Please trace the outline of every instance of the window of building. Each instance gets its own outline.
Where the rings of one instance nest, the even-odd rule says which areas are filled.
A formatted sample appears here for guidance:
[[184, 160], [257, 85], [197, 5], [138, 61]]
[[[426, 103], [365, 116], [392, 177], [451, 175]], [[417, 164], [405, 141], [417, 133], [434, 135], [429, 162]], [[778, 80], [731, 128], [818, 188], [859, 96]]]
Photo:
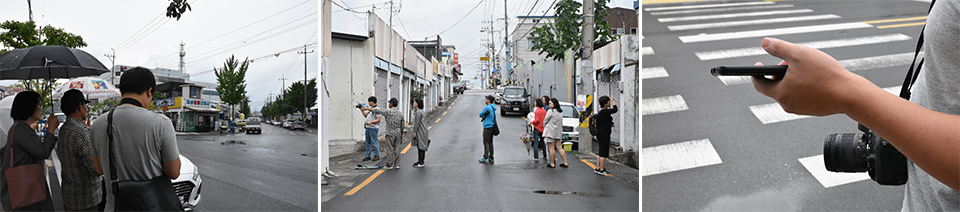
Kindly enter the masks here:
[[636, 28], [631, 28], [631, 34], [638, 34], [638, 29]]
[[528, 37], [527, 40], [527, 50], [533, 50], [533, 48], [537, 43], [536, 39], [532, 37]]
[[616, 34], [624, 34], [624, 28], [615, 28]]

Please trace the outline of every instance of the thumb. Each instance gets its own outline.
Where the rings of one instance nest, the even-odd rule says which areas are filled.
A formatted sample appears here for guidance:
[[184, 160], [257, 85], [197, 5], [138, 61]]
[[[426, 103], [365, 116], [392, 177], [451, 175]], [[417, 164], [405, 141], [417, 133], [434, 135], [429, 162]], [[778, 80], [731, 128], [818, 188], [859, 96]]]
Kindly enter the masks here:
[[789, 61], [793, 60], [795, 55], [798, 55], [800, 50], [800, 45], [794, 44], [789, 42], [774, 38], [764, 38], [761, 43], [763, 49], [768, 53], [773, 56]]

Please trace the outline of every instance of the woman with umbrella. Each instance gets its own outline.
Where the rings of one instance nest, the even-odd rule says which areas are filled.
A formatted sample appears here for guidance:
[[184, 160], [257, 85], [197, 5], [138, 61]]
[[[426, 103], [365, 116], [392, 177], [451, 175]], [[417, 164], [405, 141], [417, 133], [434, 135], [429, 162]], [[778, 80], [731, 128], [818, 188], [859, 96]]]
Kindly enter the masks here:
[[[11, 167], [15, 167], [25, 165], [37, 164], [48, 158], [56, 144], [57, 140], [53, 133], [47, 133], [42, 140], [36, 133], [30, 123], [34, 123], [41, 120], [42, 111], [41, 107], [40, 96], [38, 93], [31, 91], [25, 91], [16, 95], [10, 114], [15, 121], [13, 126], [8, 131], [8, 140], [4, 152], [0, 158], [0, 201], [4, 211], [53, 211], [54, 209], [51, 197], [48, 188], [44, 187], [44, 192], [46, 192], [46, 199], [33, 204], [17, 208], [12, 208], [11, 199], [6, 171]], [[59, 124], [57, 117], [52, 115], [48, 117], [47, 132], [53, 132]], [[42, 172], [39, 176], [43, 177]]]

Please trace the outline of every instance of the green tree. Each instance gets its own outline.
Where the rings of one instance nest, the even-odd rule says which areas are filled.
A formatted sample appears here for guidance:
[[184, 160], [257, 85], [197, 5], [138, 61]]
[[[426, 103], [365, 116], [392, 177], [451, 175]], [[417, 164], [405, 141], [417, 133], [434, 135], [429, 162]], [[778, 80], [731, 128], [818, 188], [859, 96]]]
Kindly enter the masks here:
[[[545, 24], [543, 26], [533, 28], [530, 34], [534, 39], [534, 44], [532, 49], [537, 50], [539, 54], [546, 54], [547, 58], [559, 61], [563, 61], [565, 51], [570, 50], [578, 51], [582, 45], [581, 38], [581, 29], [584, 20], [583, 15], [579, 12], [582, 8], [582, 4], [574, 0], [561, 0], [554, 6], [555, 12], [554, 22]], [[592, 45], [595, 47], [601, 44], [615, 40], [617, 36], [612, 34], [612, 30], [609, 26], [605, 19], [607, 10], [610, 8], [606, 5], [609, 0], [598, 0], [595, 2], [594, 15], [594, 35], [595, 39]], [[574, 54], [575, 59], [581, 59], [583, 54]]]
[[[5, 21], [0, 26], [0, 42], [4, 46], [0, 51], [1, 54], [13, 49], [25, 48], [33, 46], [44, 45], [60, 45], [72, 48], [84, 47], [88, 45], [81, 36], [67, 32], [60, 28], [53, 27], [49, 25], [42, 27], [37, 27], [34, 21], [21, 22], [15, 21]], [[54, 99], [49, 98], [53, 90], [60, 85], [53, 79], [36, 79], [34, 80], [21, 80], [13, 86], [27, 90], [41, 93], [42, 102], [44, 107], [48, 108], [54, 105]]]
[[191, 6], [189, 4], [186, 0], [171, 0], [171, 1], [169, 5], [166, 10], [166, 16], [170, 18], [175, 18], [178, 20], [181, 18], [182, 14], [189, 10], [193, 11], [192, 10]]
[[241, 109], [241, 113], [244, 114], [245, 117], [251, 117], [251, 110], [249, 104], [249, 97], [247, 97], [245, 96], [242, 102]]
[[[292, 113], [297, 112], [301, 112], [301, 114], [307, 114], [304, 107], [304, 87], [303, 83], [298, 81], [291, 84], [283, 99], [284, 99], [283, 112], [287, 112]], [[318, 95], [317, 96], [318, 89], [317, 85], [316, 78], [310, 80], [307, 84], [306, 89], [306, 98], [307, 108], [315, 106]]]
[[245, 99], [246, 95], [245, 75], [249, 65], [248, 59], [246, 59], [241, 63], [232, 55], [224, 62], [224, 66], [220, 69], [214, 68], [214, 72], [217, 78], [218, 84], [216, 88], [222, 101], [230, 106], [232, 115], [234, 106], [241, 103]]

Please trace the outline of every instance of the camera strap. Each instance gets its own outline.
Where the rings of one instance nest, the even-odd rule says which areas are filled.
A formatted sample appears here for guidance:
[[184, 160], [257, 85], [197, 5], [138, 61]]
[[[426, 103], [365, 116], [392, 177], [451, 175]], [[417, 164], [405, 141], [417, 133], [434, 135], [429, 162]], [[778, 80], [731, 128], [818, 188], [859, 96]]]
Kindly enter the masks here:
[[[917, 64], [917, 59], [923, 43], [924, 39], [923, 34], [925, 30], [925, 24], [919, 36], [918, 42], [916, 47], [915, 54], [914, 58], [906, 75], [899, 96], [904, 99], [909, 100], [911, 96], [911, 90], [913, 85], [917, 80], [921, 69], [925, 59], [921, 59], [919, 64]], [[930, 6], [928, 10], [928, 15], [932, 10], [933, 6], [937, 0], [932, 0]], [[916, 67], [916, 69], [913, 68]]]

